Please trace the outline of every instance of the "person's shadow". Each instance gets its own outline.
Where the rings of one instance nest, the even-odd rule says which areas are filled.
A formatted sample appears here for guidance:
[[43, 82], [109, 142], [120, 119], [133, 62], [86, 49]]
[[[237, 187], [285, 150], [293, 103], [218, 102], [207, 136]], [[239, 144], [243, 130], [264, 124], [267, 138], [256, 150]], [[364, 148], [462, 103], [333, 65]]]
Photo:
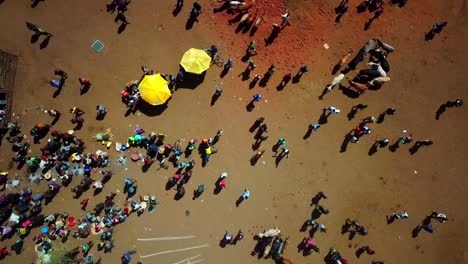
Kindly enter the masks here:
[[53, 98], [55, 98], [59, 96], [62, 91], [62, 87], [58, 87], [53, 94]]
[[436, 112], [435, 119], [438, 120], [439, 120], [441, 115], [446, 111], [447, 107], [447, 105], [445, 104], [444, 104], [440, 105], [440, 106]]
[[249, 112], [253, 111], [255, 107], [254, 100], [250, 101], [252, 102], [248, 102], [250, 103], [246, 105], [246, 110]]
[[435, 35], [435, 33], [431, 30], [425, 34], [425, 41], [429, 41], [433, 40], [433, 39]]
[[299, 83], [301, 79], [302, 75], [302, 72], [300, 71], [292, 78], [292, 82], [293, 84], [295, 83]]
[[216, 13], [221, 12], [225, 10], [229, 9], [230, 6], [229, 1], [225, 1], [220, 7], [216, 8], [213, 9], [213, 13]]
[[222, 180], [220, 179], [219, 178], [215, 184], [215, 189], [213, 190], [213, 194], [216, 195], [217, 195], [221, 192], [222, 188], [219, 184], [219, 182]]
[[131, 23], [122, 23], [119, 27], [117, 33], [119, 34], [123, 33], [126, 29], [127, 25]]
[[260, 80], [259, 85], [261, 87], [266, 87], [267, 84], [270, 78], [271, 77], [267, 74], [264, 74], [263, 78]]
[[400, 146], [399, 143], [400, 145], [400, 139], [398, 139], [395, 143], [390, 146], [389, 145], [389, 150], [392, 152], [396, 152], [397, 150]]
[[278, 36], [279, 34], [279, 32], [275, 31], [274, 29], [269, 36], [269, 37], [265, 39], [265, 46], [267, 46], [271, 45]]
[[304, 135], [303, 138], [305, 140], [309, 138], [311, 136], [313, 129], [311, 125], [310, 126], [309, 124], [308, 129]]
[[361, 255], [366, 251], [364, 247], [361, 247], [357, 249], [355, 253], [356, 257], [359, 258], [360, 258]]
[[[35, 8], [39, 3], [45, 1], [43, 0], [32, 0], [31, 8]], [[0, 1], [0, 4], [4, 2], [2, 1]]]
[[276, 168], [278, 167], [280, 162], [281, 162], [284, 157], [285, 156], [280, 154], [276, 156], [275, 163]]
[[187, 30], [189, 30], [193, 28], [194, 24], [194, 23], [198, 21], [197, 18], [191, 17], [189, 17], [186, 23], [185, 28]]
[[51, 35], [47, 35], [47, 37], [42, 41], [40, 45], [40, 49], [43, 49], [47, 47], [50, 41], [51, 37]]
[[371, 147], [368, 152], [368, 155], [371, 156], [377, 152], [378, 146], [378, 142], [375, 142]]
[[220, 74], [220, 78], [224, 78], [227, 74], [229, 72], [229, 68], [225, 67], [223, 67], [223, 69], [221, 73]]
[[340, 148], [340, 153], [342, 153], [346, 152], [348, 144], [349, 144], [351, 136], [351, 134], [349, 131], [345, 136]]
[[386, 114], [384, 111], [383, 113], [381, 113], [377, 119], [377, 122], [376, 123], [380, 124], [384, 122]]
[[200, 197], [202, 193], [202, 192], [197, 191], [199, 190], [194, 190], [193, 195], [192, 201], [193, 200], [194, 200]]
[[276, 88], [277, 91], [282, 91], [285, 87], [285, 86], [283, 81], [281, 81]]
[[253, 143], [255, 144], [252, 144], [252, 150], [254, 150], [254, 151], [258, 149], [260, 147], [262, 140], [257, 140]]
[[181, 1], [182, 0], [178, 0], [176, 5], [173, 11], [172, 10], [172, 15], [175, 17], [179, 14], [182, 9], [183, 5], [183, 0]]
[[362, 93], [357, 92], [354, 90], [348, 87], [344, 86], [340, 84], [339, 85], [339, 90], [341, 90], [343, 94], [352, 99], [354, 99], [358, 98], [361, 94]]
[[32, 44], [36, 43], [41, 35], [38, 31], [37, 33], [33, 34], [31, 37], [30, 41]]
[[236, 207], [239, 207], [240, 205], [244, 200], [243, 196], [242, 195], [237, 199], [236, 203]]
[[212, 96], [210, 104], [210, 106], [214, 106], [220, 96], [220, 94], [218, 93], [214, 93]]
[[301, 227], [299, 231], [302, 232], [306, 232], [308, 227], [309, 227], [309, 224], [310, 220], [306, 220]]
[[313, 220], [318, 219], [321, 215], [322, 213], [317, 209], [319, 208], [315, 207], [311, 214], [311, 220]]
[[327, 109], [325, 107], [322, 111], [322, 113], [318, 121], [319, 124], [322, 125], [328, 123], [328, 118], [330, 114], [329, 112], [328, 114], [326, 113]]
[[422, 228], [420, 227], [422, 226], [419, 226], [415, 227], [412, 231], [412, 237], [415, 238], [418, 236]]
[[416, 154], [422, 145], [417, 142], [409, 149], [410, 154], [412, 155]]

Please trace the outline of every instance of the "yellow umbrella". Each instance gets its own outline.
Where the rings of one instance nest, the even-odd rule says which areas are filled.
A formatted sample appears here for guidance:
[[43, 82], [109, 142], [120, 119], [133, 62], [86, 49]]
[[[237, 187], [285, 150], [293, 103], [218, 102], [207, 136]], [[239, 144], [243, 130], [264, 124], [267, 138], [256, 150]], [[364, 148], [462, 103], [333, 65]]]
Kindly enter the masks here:
[[141, 98], [147, 102], [152, 105], [160, 105], [165, 103], [171, 96], [171, 92], [168, 87], [168, 82], [159, 74], [152, 75], [146, 75], [140, 83], [139, 87]]
[[211, 57], [203, 50], [192, 48], [185, 52], [181, 61], [180, 64], [185, 70], [187, 72], [196, 74], [200, 74], [207, 70], [210, 66], [211, 62]]

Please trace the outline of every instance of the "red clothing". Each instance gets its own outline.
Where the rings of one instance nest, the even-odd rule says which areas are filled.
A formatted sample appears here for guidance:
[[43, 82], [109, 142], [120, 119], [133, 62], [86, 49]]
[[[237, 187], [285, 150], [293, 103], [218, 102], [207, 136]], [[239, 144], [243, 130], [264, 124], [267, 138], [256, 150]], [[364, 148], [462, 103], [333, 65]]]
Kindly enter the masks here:
[[1, 248], [0, 251], [0, 255], [5, 256], [9, 254], [6, 248]]
[[221, 188], [225, 189], [224, 188], [226, 187], [226, 183], [225, 180], [222, 180], [219, 184]]

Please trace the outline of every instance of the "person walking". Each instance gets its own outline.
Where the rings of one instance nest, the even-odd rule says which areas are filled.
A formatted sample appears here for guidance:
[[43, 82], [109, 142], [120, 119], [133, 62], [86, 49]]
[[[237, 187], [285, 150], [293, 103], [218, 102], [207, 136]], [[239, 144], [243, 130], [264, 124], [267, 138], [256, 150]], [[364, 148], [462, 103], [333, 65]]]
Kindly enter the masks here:
[[320, 128], [320, 124], [318, 123], [317, 123], [313, 125], [312, 124], [308, 125], [310, 126], [309, 129], [313, 130], [311, 131], [316, 131]]
[[324, 109], [324, 110], [328, 110], [329, 112], [329, 114], [337, 114], [341, 112], [341, 110], [333, 106], [331, 106], [329, 107]]
[[440, 223], [444, 223], [448, 220], [447, 216], [443, 213], [438, 213], [440, 212], [433, 211], [431, 215], [430, 216], [430, 217], [435, 219], [439, 221]]
[[308, 66], [306, 65], [302, 65], [299, 70], [300, 75], [301, 75], [309, 71]]
[[285, 12], [287, 13], [281, 15], [282, 20], [281, 27], [281, 28], [285, 28], [286, 26], [291, 25], [289, 21], [289, 16], [290, 18], [289, 12]]
[[391, 214], [390, 219], [408, 219], [409, 217], [408, 213], [406, 211], [402, 213], [392, 213], [392, 216]]
[[292, 74], [290, 73], [288, 73], [284, 75], [280, 84], [282, 86], [286, 86], [288, 84], [292, 77]]
[[245, 200], [247, 200], [250, 196], [250, 191], [247, 189], [245, 189], [242, 195], [242, 199]]
[[227, 71], [228, 71], [232, 68], [233, 64], [233, 60], [229, 58], [225, 63], [224, 65], [224, 69]]
[[289, 150], [287, 148], [283, 148], [283, 150], [280, 154], [279, 157], [280, 159], [285, 158], [283, 157], [289, 158]]
[[262, 95], [260, 94], [254, 94], [253, 97], [253, 101], [258, 102], [262, 99]]
[[444, 28], [446, 27], [447, 23], [446, 21], [442, 21], [444, 22], [439, 22], [435, 23], [431, 30], [426, 34], [426, 41], [432, 40], [436, 34], [440, 33], [443, 29]]

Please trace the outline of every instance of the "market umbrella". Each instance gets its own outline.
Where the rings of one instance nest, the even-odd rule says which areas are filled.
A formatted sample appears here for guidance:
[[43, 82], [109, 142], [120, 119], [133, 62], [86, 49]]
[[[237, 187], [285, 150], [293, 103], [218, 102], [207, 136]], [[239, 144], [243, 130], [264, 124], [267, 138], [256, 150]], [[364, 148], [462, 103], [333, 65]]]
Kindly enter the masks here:
[[140, 95], [143, 100], [152, 105], [160, 105], [165, 103], [171, 96], [171, 92], [168, 87], [168, 82], [159, 74], [152, 75], [146, 75], [140, 83], [139, 85]]
[[185, 52], [180, 63], [180, 64], [184, 69], [187, 72], [196, 74], [200, 74], [204, 72], [210, 67], [211, 61], [211, 57], [203, 50], [192, 48]]

